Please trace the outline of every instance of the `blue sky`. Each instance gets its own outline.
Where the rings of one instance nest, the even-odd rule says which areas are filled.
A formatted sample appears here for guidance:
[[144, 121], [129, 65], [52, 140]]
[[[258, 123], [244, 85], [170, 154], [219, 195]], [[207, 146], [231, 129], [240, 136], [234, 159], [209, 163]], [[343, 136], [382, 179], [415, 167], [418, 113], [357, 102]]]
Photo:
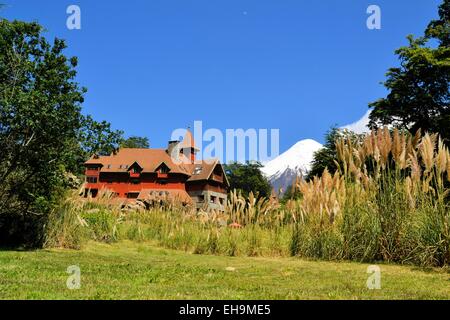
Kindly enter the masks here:
[[[406, 34], [421, 35], [429, 21], [436, 16], [440, 0], [341, 0], [325, 0], [317, 1], [295, 0], [142, 0], [126, 1], [2, 0], [10, 6], [2, 14], [5, 18], [39, 22], [47, 28], [47, 37], [56, 36], [67, 40], [69, 47], [66, 54], [79, 56], [78, 81], [88, 89], [83, 111], [92, 115], [98, 120], [109, 120], [115, 128], [124, 130], [127, 135], [148, 136], [153, 147], [164, 147], [173, 129], [192, 125], [194, 120], [202, 120], [205, 128], [231, 129], [240, 128], [280, 128], [280, 152], [284, 151], [300, 139], [311, 138], [323, 142], [324, 133], [334, 124], [345, 125], [356, 121], [366, 113], [368, 103], [386, 94], [381, 82], [387, 69], [398, 64], [393, 50], [406, 43]], [[71, 30], [66, 29], [66, 8], [72, 4], [80, 5], [82, 13], [82, 30]], [[366, 8], [373, 3], [381, 7], [382, 13], [382, 30], [369, 30], [366, 26]]]

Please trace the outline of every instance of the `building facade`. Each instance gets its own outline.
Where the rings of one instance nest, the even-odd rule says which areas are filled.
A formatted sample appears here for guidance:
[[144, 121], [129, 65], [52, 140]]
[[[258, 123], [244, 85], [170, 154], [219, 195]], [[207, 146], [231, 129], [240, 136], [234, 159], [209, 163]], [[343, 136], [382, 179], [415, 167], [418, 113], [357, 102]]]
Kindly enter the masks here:
[[86, 178], [85, 191], [85, 196], [97, 197], [100, 191], [108, 191], [112, 193], [115, 197], [131, 201], [140, 200], [149, 203], [153, 201], [176, 201], [186, 205], [194, 205], [197, 209], [223, 211], [226, 203], [229, 184], [223, 167], [219, 161], [215, 159], [196, 161], [196, 153], [200, 150], [196, 148], [192, 133], [188, 130], [183, 141], [169, 141], [167, 149], [139, 149], [123, 148], [108, 156], [92, 156], [85, 164], [85, 174]]

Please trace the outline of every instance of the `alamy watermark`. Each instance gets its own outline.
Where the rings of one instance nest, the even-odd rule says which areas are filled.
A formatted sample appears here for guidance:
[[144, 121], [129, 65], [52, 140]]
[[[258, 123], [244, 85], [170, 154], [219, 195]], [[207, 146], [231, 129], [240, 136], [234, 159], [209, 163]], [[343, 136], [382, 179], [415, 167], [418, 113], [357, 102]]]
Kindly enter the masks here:
[[73, 265], [68, 267], [66, 271], [69, 275], [68, 279], [67, 277], [66, 285], [69, 290], [76, 290], [81, 288], [81, 271], [80, 267], [76, 265]]
[[370, 275], [367, 280], [366, 284], [368, 289], [371, 290], [380, 290], [381, 288], [381, 270], [379, 266], [375, 265], [369, 265], [367, 269], [367, 273], [370, 274]]
[[367, 14], [371, 15], [367, 18], [366, 24], [368, 29], [371, 30], [380, 30], [381, 28], [381, 8], [377, 5], [370, 5], [367, 9]]
[[[279, 143], [280, 133], [279, 129], [227, 129], [223, 131], [219, 129], [215, 128], [204, 129], [202, 121], [195, 121], [193, 130], [193, 139], [195, 143], [196, 151], [195, 159], [200, 162], [218, 158], [223, 163], [236, 162], [245, 162], [246, 160], [264, 162], [269, 160], [279, 155]], [[177, 129], [172, 132], [171, 141], [181, 141], [186, 135], [187, 129]], [[184, 146], [180, 144], [180, 148], [175, 148], [171, 153], [173, 161], [179, 162], [186, 158], [190, 159], [189, 155], [184, 152], [185, 157], [181, 158], [178, 157], [180, 149]]]
[[71, 5], [67, 7], [66, 12], [69, 15], [66, 21], [66, 25], [69, 30], [80, 30], [81, 28], [81, 10], [79, 6], [77, 5]]

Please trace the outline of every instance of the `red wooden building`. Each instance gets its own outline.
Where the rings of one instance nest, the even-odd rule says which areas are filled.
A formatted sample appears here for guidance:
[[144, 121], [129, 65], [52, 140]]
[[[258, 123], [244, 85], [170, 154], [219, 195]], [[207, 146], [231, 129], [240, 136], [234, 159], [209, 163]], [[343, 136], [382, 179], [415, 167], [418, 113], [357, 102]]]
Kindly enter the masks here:
[[182, 142], [178, 141], [170, 141], [166, 149], [139, 149], [123, 148], [108, 156], [92, 156], [85, 164], [86, 185], [85, 196], [90, 195], [95, 198], [101, 190], [110, 190], [116, 197], [125, 199], [156, 200], [162, 200], [167, 199], [176, 200], [184, 204], [194, 205], [198, 208], [219, 210], [223, 210], [226, 202], [229, 184], [223, 168], [218, 160], [210, 160], [196, 161], [196, 153], [200, 150], [196, 148], [192, 133], [188, 130]]

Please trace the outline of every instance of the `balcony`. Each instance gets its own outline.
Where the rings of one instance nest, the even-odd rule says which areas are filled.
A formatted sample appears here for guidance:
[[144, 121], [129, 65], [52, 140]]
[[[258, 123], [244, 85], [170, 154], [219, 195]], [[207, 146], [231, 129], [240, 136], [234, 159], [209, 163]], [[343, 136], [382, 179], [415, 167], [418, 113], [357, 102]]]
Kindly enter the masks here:
[[140, 178], [140, 174], [139, 172], [135, 173], [136, 172], [130, 172], [129, 174], [131, 179], [132, 178]]
[[157, 178], [160, 179], [166, 179], [168, 178], [168, 174], [166, 173], [162, 173], [158, 172], [157, 174]]

